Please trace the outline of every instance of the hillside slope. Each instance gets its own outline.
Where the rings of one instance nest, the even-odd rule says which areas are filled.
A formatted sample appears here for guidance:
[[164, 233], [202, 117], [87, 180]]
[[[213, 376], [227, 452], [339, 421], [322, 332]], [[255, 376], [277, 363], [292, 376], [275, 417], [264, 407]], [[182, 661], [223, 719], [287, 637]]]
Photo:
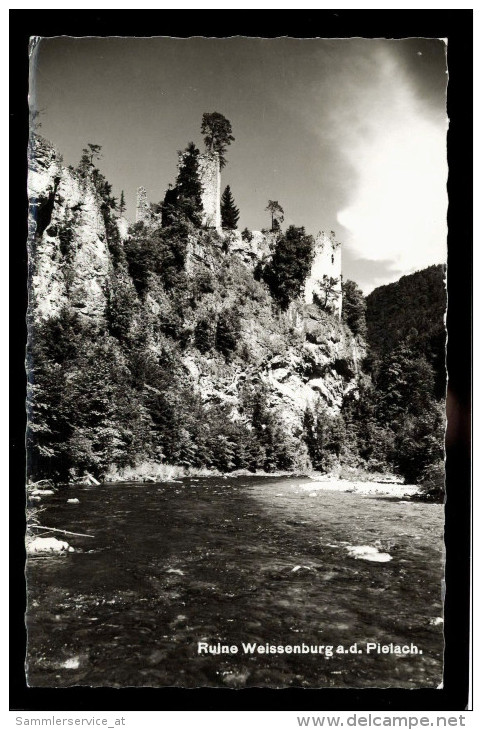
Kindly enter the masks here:
[[374, 358], [382, 358], [395, 349], [400, 343], [408, 338], [412, 349], [418, 355], [424, 355], [434, 369], [436, 380], [436, 398], [442, 398], [445, 392], [445, 348], [446, 334], [444, 322], [447, 300], [444, 265], [434, 265], [410, 275], [401, 277], [399, 281], [377, 288], [367, 296], [367, 343]]

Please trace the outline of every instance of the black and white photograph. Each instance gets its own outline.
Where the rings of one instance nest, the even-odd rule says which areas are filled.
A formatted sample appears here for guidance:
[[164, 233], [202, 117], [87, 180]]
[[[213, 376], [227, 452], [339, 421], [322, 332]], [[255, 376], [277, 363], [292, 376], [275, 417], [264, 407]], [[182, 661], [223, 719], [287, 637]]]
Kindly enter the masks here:
[[102, 687], [416, 689], [443, 688], [444, 642], [447, 242], [447, 63], [448, 41], [441, 38], [31, 37], [29, 50], [27, 442], [26, 682], [32, 688]]

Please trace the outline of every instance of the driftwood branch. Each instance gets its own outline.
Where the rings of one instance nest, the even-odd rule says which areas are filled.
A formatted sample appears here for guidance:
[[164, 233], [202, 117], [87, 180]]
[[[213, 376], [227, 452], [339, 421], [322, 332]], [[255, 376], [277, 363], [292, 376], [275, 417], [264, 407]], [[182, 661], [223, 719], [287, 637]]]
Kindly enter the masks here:
[[41, 529], [49, 531], [53, 531], [61, 533], [66, 534], [85, 537], [94, 538], [95, 536], [79, 533], [69, 531], [56, 528], [54, 528], [38, 525], [29, 525], [30, 528]]

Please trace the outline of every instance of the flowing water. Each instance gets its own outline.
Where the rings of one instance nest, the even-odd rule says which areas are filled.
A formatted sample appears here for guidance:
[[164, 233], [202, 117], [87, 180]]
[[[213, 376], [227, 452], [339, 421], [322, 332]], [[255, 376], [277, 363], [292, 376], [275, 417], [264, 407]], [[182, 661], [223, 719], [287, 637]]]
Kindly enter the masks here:
[[[311, 492], [299, 487], [307, 479], [239, 477], [186, 479], [179, 482], [151, 484], [106, 484], [99, 487], [69, 487], [43, 499], [42, 525], [88, 534], [94, 537], [57, 536], [73, 545], [75, 552], [28, 559], [28, 685], [52, 687], [80, 685], [122, 687], [130, 686], [317, 687], [436, 687], [442, 680], [443, 640], [441, 586], [443, 575], [443, 505], [401, 501], [397, 498], [330, 491]], [[242, 643], [282, 645], [333, 646], [333, 654], [244, 654]], [[366, 644], [417, 646], [419, 654], [366, 653]], [[198, 642], [239, 646], [238, 654], [198, 654]], [[388, 555], [383, 563], [362, 558], [382, 553]], [[370, 552], [353, 550], [361, 545], [373, 548]], [[66, 503], [76, 496], [78, 504]]]

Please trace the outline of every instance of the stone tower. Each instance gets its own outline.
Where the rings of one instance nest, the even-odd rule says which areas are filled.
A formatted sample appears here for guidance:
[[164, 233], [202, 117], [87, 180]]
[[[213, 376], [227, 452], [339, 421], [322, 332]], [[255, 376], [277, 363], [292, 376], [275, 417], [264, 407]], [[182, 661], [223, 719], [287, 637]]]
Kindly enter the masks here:
[[207, 227], [221, 229], [221, 212], [220, 208], [221, 188], [221, 180], [219, 156], [217, 152], [201, 154], [199, 160], [199, 174], [203, 192], [202, 193], [203, 217], [202, 224]]
[[[201, 224], [205, 227], [221, 230], [221, 211], [220, 207], [221, 189], [221, 180], [219, 156], [217, 152], [200, 154], [198, 159], [199, 167], [198, 171], [202, 189], [201, 199], [203, 210]], [[178, 169], [182, 164], [183, 158], [185, 153], [179, 153]]]
[[315, 251], [310, 274], [306, 281], [304, 293], [305, 302], [309, 304], [313, 303], [315, 297], [319, 298], [322, 302], [326, 301], [328, 306], [341, 318], [342, 300], [341, 250], [341, 244], [335, 240], [335, 234], [332, 230], [329, 236], [322, 232], [317, 235], [315, 242]]
[[150, 215], [150, 208], [149, 203], [147, 197], [147, 192], [145, 187], [141, 186], [137, 190], [136, 217], [136, 223], [145, 222], [149, 219]]

